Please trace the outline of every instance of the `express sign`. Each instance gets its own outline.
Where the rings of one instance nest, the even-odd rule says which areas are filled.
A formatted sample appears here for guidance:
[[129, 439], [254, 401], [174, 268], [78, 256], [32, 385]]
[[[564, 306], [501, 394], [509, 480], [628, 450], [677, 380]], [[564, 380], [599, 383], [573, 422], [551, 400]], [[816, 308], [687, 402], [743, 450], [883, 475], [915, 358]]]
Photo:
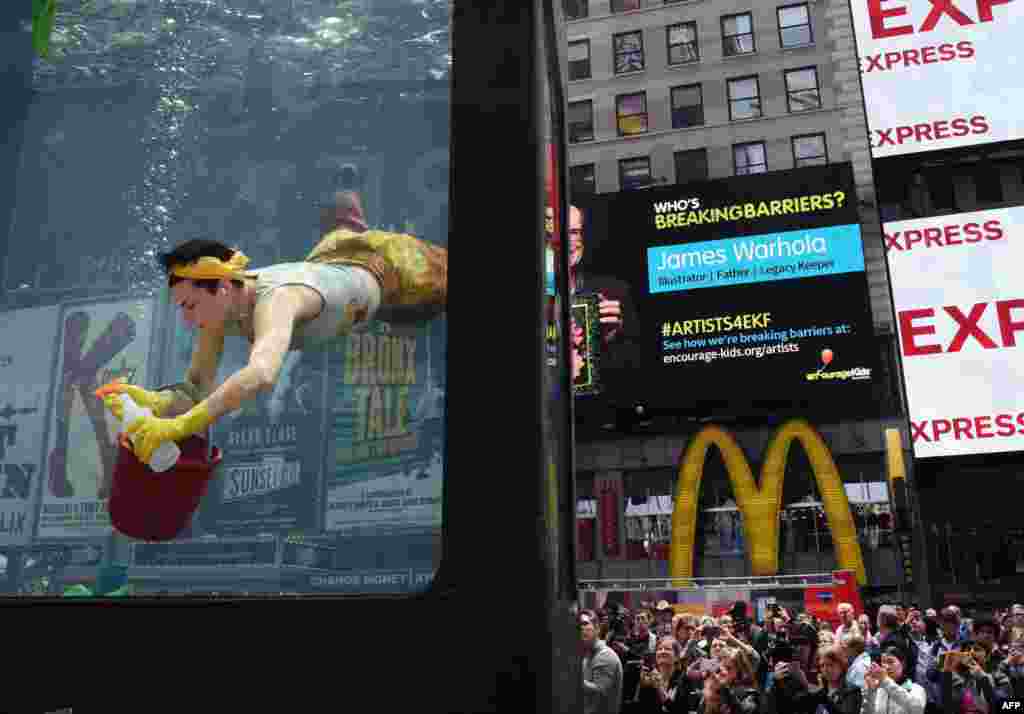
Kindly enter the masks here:
[[874, 158], [1024, 138], [1024, 121], [1014, 109], [1024, 100], [1024, 79], [1007, 71], [1023, 54], [1017, 36], [1024, 17], [1024, 3], [1014, 0], [851, 0], [872, 148]]

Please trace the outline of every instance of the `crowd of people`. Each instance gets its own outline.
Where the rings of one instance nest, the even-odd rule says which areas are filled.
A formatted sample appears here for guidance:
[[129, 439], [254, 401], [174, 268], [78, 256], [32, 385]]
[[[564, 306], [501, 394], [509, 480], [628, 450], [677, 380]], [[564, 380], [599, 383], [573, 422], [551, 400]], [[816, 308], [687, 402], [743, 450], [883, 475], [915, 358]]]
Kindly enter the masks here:
[[579, 613], [586, 714], [996, 714], [1007, 702], [1024, 702], [1024, 604], [968, 619], [952, 604], [938, 611], [905, 604], [883, 604], [873, 616], [856, 612], [850, 603], [839, 603], [833, 620], [821, 620], [806, 613], [791, 613], [777, 604], [768, 606], [764, 619], [755, 623], [748, 615], [746, 603], [737, 602], [729, 612], [718, 617], [678, 613], [667, 601], [631, 612], [616, 604]]

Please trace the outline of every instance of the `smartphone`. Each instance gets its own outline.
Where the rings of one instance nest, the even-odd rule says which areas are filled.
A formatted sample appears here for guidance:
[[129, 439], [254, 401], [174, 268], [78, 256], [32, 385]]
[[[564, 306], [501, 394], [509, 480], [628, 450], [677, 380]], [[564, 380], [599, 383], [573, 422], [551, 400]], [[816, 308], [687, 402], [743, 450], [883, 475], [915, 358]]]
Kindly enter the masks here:
[[649, 654], [644, 656], [643, 665], [646, 669], [652, 670], [656, 668], [656, 654]]
[[707, 626], [704, 630], [704, 635], [709, 641], [715, 639], [719, 637], [721, 633], [720, 627], [716, 626]]

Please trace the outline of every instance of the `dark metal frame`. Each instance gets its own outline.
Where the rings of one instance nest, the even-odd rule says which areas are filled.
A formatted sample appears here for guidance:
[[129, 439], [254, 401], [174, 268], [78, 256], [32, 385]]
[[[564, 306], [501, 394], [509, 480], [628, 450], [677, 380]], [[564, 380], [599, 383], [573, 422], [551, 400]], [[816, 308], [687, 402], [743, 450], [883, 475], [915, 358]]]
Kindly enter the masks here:
[[[815, 43], [813, 25], [810, 5], [808, 2], [791, 4], [778, 7], [776, 14], [780, 49], [788, 49], [811, 46]], [[782, 34], [782, 30], [807, 26], [810, 36], [810, 40], [806, 43], [788, 46], [783, 43]], [[791, 8], [802, 7], [806, 9], [807, 13], [807, 23], [798, 25], [789, 25], [784, 28], [781, 24], [781, 11]]]
[[[798, 139], [817, 137], [821, 137], [823, 143], [825, 164], [828, 164], [829, 158], [826, 132], [823, 131], [791, 136], [791, 147], [794, 160], [794, 168], [803, 168], [799, 163], [800, 159], [796, 153], [796, 143]], [[802, 160], [808, 160], [808, 158], [818, 158], [816, 157], [809, 157]]]
[[620, 190], [634, 190], [624, 188], [624, 165], [628, 162], [643, 159], [647, 161], [649, 177], [649, 182], [652, 177], [653, 179], [651, 160], [649, 155], [622, 158], [618, 160], [619, 180]]
[[[759, 75], [755, 74], [738, 77], [726, 78], [726, 97], [728, 105], [730, 121], [742, 121], [764, 117], [764, 112], [761, 100]], [[747, 100], [754, 98], [758, 99], [759, 114], [755, 117], [744, 117], [738, 118], [734, 116], [733, 107], [733, 102]], [[730, 96], [730, 83], [735, 82], [743, 81], [753, 79], [756, 85], [757, 91], [753, 97], [746, 97], [735, 99]]]
[[[752, 11], [745, 11], [747, 12], [734, 13], [720, 17], [720, 21], [722, 36], [722, 43], [723, 57], [732, 57], [753, 54], [757, 52], [757, 44]], [[751, 29], [749, 33], [744, 33], [726, 34], [725, 27], [726, 21], [732, 19], [746, 16], [744, 17], [749, 17]], [[749, 36], [751, 39], [752, 49], [748, 52], [733, 52], [731, 53], [727, 51], [727, 40], [737, 37]]]
[[[743, 174], [739, 173], [739, 166], [737, 165], [735, 152], [737, 148], [754, 145], [759, 145], [763, 148], [765, 157], [764, 165], [767, 172], [767, 146], [765, 140], [757, 140], [759, 141], [744, 142], [740, 142], [732, 145], [732, 158], [734, 169], [734, 175], [738, 176], [745, 175], [750, 175], [750, 172], [744, 173]], [[747, 169], [751, 166], [761, 165], [759, 164], [747, 164]]]
[[593, 100], [589, 99], [581, 100], [569, 103], [569, 111], [571, 114], [571, 110], [574, 105], [586, 104], [590, 104], [590, 138], [577, 141], [572, 141], [572, 125], [571, 121], [567, 121], [567, 127], [569, 131], [569, 142], [573, 144], [579, 144], [594, 140], [596, 136], [593, 104]]
[[[672, 66], [678, 66], [700, 62], [701, 58], [700, 53], [700, 47], [698, 29], [696, 21], [684, 21], [666, 26], [667, 65]], [[673, 44], [671, 41], [671, 32], [673, 28], [683, 27], [684, 26], [692, 26], [694, 31], [694, 40], [691, 42], [686, 42]], [[672, 47], [692, 45], [695, 56], [696, 55], [694, 59], [677, 62], [671, 61]]]
[[587, 49], [586, 72], [586, 76], [575, 77], [571, 76], [572, 69], [575, 62], [571, 61], [567, 62], [569, 73], [570, 71], [569, 81], [579, 81], [593, 78], [592, 77], [592, 59], [590, 39], [576, 40], [569, 43], [570, 48], [574, 45], [586, 44]]
[[577, 184], [576, 180], [573, 177], [574, 172], [578, 170], [589, 170], [591, 175], [594, 188], [593, 192], [583, 192], [586, 193], [596, 193], [597, 163], [588, 163], [586, 164], [579, 164], [570, 167], [570, 178], [569, 183], [571, 192]]
[[[643, 71], [646, 69], [646, 55], [643, 30], [639, 29], [615, 33], [612, 35], [612, 61], [613, 65], [612, 69], [614, 75], [620, 75]], [[640, 40], [640, 49], [639, 49], [641, 65], [639, 68], [619, 71], [619, 58], [620, 52], [617, 46], [618, 39], [628, 35], [638, 35]]]
[[673, 164], [675, 171], [677, 185], [685, 182], [680, 182], [679, 161], [681, 155], [686, 154], [698, 153], [703, 152], [705, 171], [702, 177], [693, 181], [706, 181], [709, 177], [709, 169], [707, 152], [707, 148], [703, 147], [697, 149], [681, 150], [673, 152]]
[[[647, 104], [647, 94], [645, 90], [635, 92], [631, 92], [615, 95], [616, 129], [619, 137], [632, 136], [649, 133], [650, 129], [649, 121], [650, 119]], [[646, 127], [643, 131], [634, 133], [627, 133], [623, 132], [620, 123], [623, 118], [633, 117], [636, 116], [644, 116]], [[624, 99], [638, 96], [643, 98], [643, 111], [637, 114], [620, 114], [620, 102]]]
[[[790, 113], [802, 113], [808, 111], [812, 111], [823, 108], [823, 101], [821, 93], [820, 77], [817, 65], [810, 65], [801, 67], [783, 70], [783, 78], [786, 89], [787, 111]], [[813, 70], [815, 79], [815, 90], [818, 99], [818, 103], [817, 107], [810, 107], [806, 109], [793, 110], [792, 99], [794, 93], [805, 92], [810, 90], [790, 90], [788, 80], [790, 75], [808, 70]]]
[[[676, 129], [688, 128], [696, 126], [703, 126], [706, 121], [704, 113], [703, 90], [702, 83], [698, 82], [684, 85], [677, 85], [669, 88], [669, 104], [672, 127]], [[697, 88], [700, 98], [700, 121], [694, 124], [682, 126], [677, 126], [675, 119], [675, 111], [677, 108], [674, 102], [674, 98], [676, 90]], [[685, 105], [689, 107], [694, 105]]]

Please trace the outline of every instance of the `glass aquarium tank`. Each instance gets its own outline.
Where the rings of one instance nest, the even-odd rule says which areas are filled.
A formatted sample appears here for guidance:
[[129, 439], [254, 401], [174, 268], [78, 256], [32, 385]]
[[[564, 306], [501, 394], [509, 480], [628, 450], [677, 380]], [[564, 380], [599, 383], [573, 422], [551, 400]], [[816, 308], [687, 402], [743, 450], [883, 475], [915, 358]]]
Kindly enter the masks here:
[[[6, 594], [24, 597], [83, 596], [413, 593], [428, 588], [441, 558], [442, 492], [444, 483], [451, 1], [435, 0], [41, 0], [22, 30], [33, 37], [30, 86], [14, 135], [14, 194], [0, 199], [2, 275], [0, 314], [0, 550], [6, 562]], [[146, 424], [178, 423], [202, 404], [224, 404], [224, 414], [177, 439], [183, 454], [173, 469], [159, 474], [143, 466], [116, 418], [95, 391], [116, 380], [175, 398], [179, 406]], [[169, 280], [159, 256], [205, 240], [249, 257], [205, 297], [226, 320], [221, 349], [204, 349], [201, 334], [224, 328], [220, 321], [189, 320], [193, 306]], [[287, 321], [293, 339], [257, 387], [231, 388], [275, 347], [271, 338]], [[313, 311], [283, 314], [266, 307], [281, 289], [313, 296]], [[330, 239], [337, 260], [328, 267], [311, 256]], [[372, 297], [348, 303], [353, 279]], [[202, 295], [204, 278], [180, 277]], [[192, 378], [205, 370], [216, 378], [207, 385]]]

